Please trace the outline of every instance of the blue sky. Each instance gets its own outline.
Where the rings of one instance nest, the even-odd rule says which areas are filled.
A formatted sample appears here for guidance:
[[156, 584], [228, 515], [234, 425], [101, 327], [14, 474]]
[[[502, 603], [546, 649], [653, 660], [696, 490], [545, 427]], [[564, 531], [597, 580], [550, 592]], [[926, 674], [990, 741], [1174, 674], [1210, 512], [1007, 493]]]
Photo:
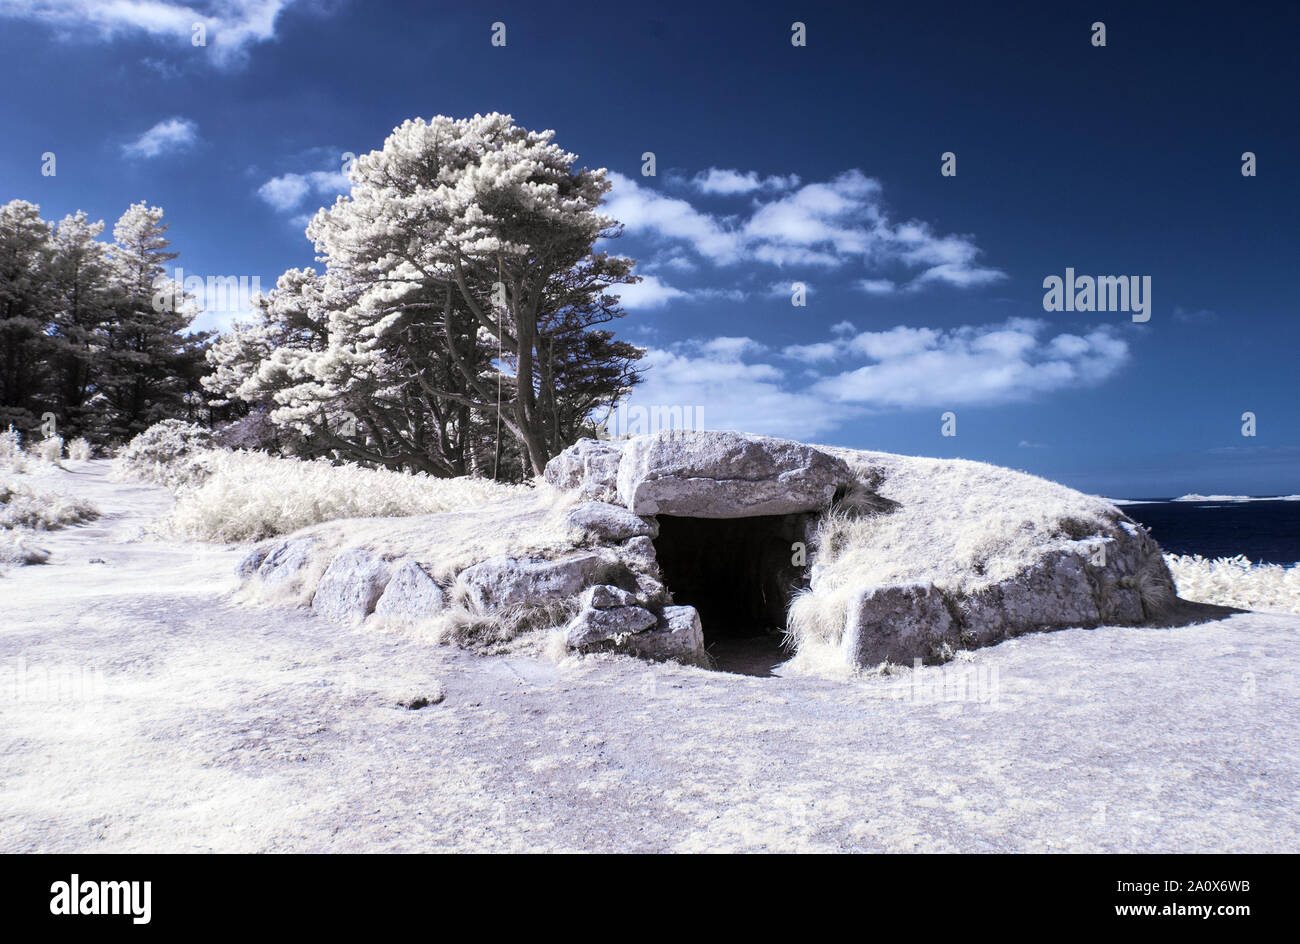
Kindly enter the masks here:
[[[266, 288], [284, 268], [314, 263], [303, 219], [340, 190], [343, 153], [373, 150], [406, 117], [504, 111], [527, 127], [555, 129], [558, 143], [615, 176], [609, 209], [628, 226], [613, 249], [636, 258], [646, 281], [628, 293], [620, 334], [650, 349], [640, 403], [700, 406], [703, 423], [865, 448], [995, 461], [1113, 496], [1300, 493], [1296, 293], [1300, 150], [1295, 97], [1299, 12], [1279, 5], [1059, 4], [846, 4], [496, 4], [485, 13], [455, 4], [229, 0], [222, 4], [1, 0], [0, 199], [32, 199], [50, 220], [80, 208], [110, 223], [137, 199], [164, 207], [185, 274], [259, 277]], [[1126, 312], [1044, 312], [1044, 277], [1076, 273], [1151, 277], [1151, 320], [1137, 325]], [[790, 305], [792, 283], [809, 286], [806, 308]], [[957, 176], [940, 175], [942, 152], [956, 153]], [[1241, 175], [1242, 152], [1256, 153], [1258, 176]], [[194, 21], [207, 24], [208, 46], [191, 45]], [[807, 46], [790, 44], [793, 21], [806, 23]], [[943, 412], [957, 414], [957, 436], [941, 436]], [[1107, 46], [1091, 45], [1093, 22], [1106, 23]], [[641, 175], [643, 152], [655, 152], [657, 176]], [[1240, 435], [1245, 411], [1256, 414], [1257, 436]], [[43, 153], [57, 155], [57, 175], [41, 176]], [[506, 23], [506, 46], [490, 44], [495, 21]], [[215, 311], [199, 323], [220, 326], [233, 314]]]

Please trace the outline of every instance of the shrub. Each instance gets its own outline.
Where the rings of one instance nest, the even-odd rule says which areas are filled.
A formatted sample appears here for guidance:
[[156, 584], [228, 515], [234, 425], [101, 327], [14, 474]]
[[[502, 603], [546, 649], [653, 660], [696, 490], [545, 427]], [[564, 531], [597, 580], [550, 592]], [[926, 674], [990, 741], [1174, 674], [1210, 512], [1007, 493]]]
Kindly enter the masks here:
[[261, 450], [272, 449], [280, 438], [286, 434], [271, 423], [265, 410], [261, 409], [253, 409], [247, 416], [220, 426], [214, 433], [216, 445], [233, 450]]
[[67, 452], [69, 460], [78, 461], [86, 461], [92, 458], [93, 451], [90, 443], [84, 437], [79, 437], [67, 444]]
[[213, 445], [212, 433], [203, 427], [170, 418], [156, 424], [139, 434], [117, 452], [113, 466], [113, 476], [118, 479], [142, 479], [178, 489], [199, 484], [207, 476], [210, 463], [209, 452]]
[[21, 447], [21, 435], [11, 426], [5, 431], [0, 433], [0, 469], [20, 474], [27, 471], [27, 461]]
[[0, 530], [12, 530], [18, 528], [27, 528], [35, 530], [49, 530], [99, 517], [98, 511], [92, 504], [57, 493], [38, 491], [26, 485], [13, 480], [0, 478]]
[[14, 459], [20, 457], [22, 453], [20, 435], [11, 424], [4, 432], [0, 432], [0, 460]]
[[35, 457], [47, 463], [58, 463], [63, 457], [64, 442], [61, 436], [53, 435], [42, 440], [29, 450]]

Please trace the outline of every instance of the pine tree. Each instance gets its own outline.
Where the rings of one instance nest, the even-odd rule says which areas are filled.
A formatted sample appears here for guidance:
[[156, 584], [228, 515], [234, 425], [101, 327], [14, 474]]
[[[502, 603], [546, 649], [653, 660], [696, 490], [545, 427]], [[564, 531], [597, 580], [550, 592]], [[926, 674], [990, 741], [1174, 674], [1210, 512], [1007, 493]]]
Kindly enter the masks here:
[[95, 390], [100, 368], [100, 357], [106, 346], [109, 324], [113, 316], [114, 289], [108, 247], [97, 240], [104, 228], [104, 222], [89, 222], [85, 213], [79, 211], [59, 222], [52, 233], [50, 270], [51, 320], [48, 332], [52, 349], [50, 366], [54, 388], [54, 411], [59, 419], [59, 428], [63, 435], [102, 439], [89, 404]]
[[[592, 407], [613, 401], [638, 380], [632, 366], [643, 352], [591, 327], [624, 316], [609, 287], [636, 281], [631, 260], [593, 251], [596, 240], [618, 236], [619, 224], [597, 212], [609, 185], [604, 171], [575, 167], [576, 158], [552, 143], [553, 132], [528, 132], [506, 115], [493, 114], [461, 120], [442, 117], [404, 122], [378, 150], [360, 158], [353, 172], [351, 195], [320, 211], [307, 229], [327, 267], [318, 288], [328, 338], [321, 351], [276, 351], [248, 375], [279, 404], [270, 414], [275, 422], [296, 427], [360, 461], [421, 469], [448, 476], [473, 471], [499, 474], [518, 456], [521, 476], [540, 475], [547, 461], [580, 434]], [[340, 431], [339, 417], [348, 417], [350, 433]]]
[[186, 414], [185, 397], [192, 383], [184, 376], [192, 370], [195, 353], [184, 333], [192, 318], [184, 305], [189, 299], [174, 281], [166, 277], [164, 265], [178, 255], [168, 250], [167, 227], [162, 221], [163, 209], [140, 203], [131, 205], [114, 226], [111, 263], [118, 289], [113, 318], [107, 327], [101, 380], [96, 405], [105, 438], [126, 440], [161, 419]]
[[49, 225], [39, 216], [39, 207], [26, 201], [14, 200], [0, 208], [0, 431], [11, 425], [30, 436], [39, 425], [41, 416], [50, 406], [53, 392], [48, 364], [51, 348], [47, 333], [50, 306], [51, 250]]

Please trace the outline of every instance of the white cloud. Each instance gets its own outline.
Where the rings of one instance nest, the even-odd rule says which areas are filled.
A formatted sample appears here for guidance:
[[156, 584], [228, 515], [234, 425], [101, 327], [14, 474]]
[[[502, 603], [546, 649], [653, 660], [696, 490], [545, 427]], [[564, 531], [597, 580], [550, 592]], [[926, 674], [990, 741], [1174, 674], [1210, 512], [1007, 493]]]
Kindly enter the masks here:
[[843, 355], [844, 350], [843, 346], [833, 342], [819, 342], [805, 345], [792, 345], [785, 347], [782, 351], [784, 356], [806, 363], [817, 363], [833, 360]]
[[687, 297], [688, 293], [664, 282], [654, 275], [644, 275], [639, 283], [615, 286], [610, 291], [620, 297], [622, 306], [627, 310], [660, 308], [674, 299]]
[[258, 194], [267, 203], [279, 212], [291, 212], [309, 195], [314, 193], [320, 196], [336, 195], [350, 190], [351, 182], [341, 171], [315, 171], [307, 173], [288, 173], [270, 179], [259, 187]]
[[745, 290], [734, 288], [729, 289], [717, 288], [694, 289], [689, 293], [691, 298], [699, 300], [719, 300], [737, 302], [746, 300], [749, 296]]
[[877, 272], [891, 267], [911, 272], [904, 281], [875, 274], [858, 282], [859, 289], [876, 294], [918, 289], [937, 282], [961, 288], [982, 285], [1006, 277], [1000, 270], [978, 264], [980, 252], [971, 235], [936, 235], [928, 224], [920, 221], [892, 222], [883, 202], [881, 183], [852, 169], [828, 181], [798, 185], [795, 178], [760, 178], [757, 173], [713, 168], [693, 179], [696, 188], [708, 193], [749, 193], [755, 196], [748, 216], [716, 216], [695, 208], [688, 200], [666, 196], [616, 172], [609, 175], [613, 187], [604, 208], [632, 234], [641, 233], [692, 251], [717, 266], [753, 261], [779, 266], [837, 268], [856, 261]]
[[173, 153], [187, 149], [197, 143], [197, 124], [192, 120], [179, 117], [174, 117], [159, 122], [146, 131], [135, 140], [124, 145], [122, 149], [124, 154], [129, 157], [151, 159], [167, 153]]
[[789, 299], [793, 297], [795, 290], [795, 285], [802, 285], [806, 297], [812, 297], [817, 291], [814, 285], [804, 280], [790, 281], [777, 280], [769, 284], [766, 294], [770, 296]]
[[[1061, 389], [1091, 386], [1110, 378], [1128, 359], [1128, 345], [1105, 326], [1085, 334], [1048, 337], [1046, 321], [1013, 318], [1005, 323], [947, 329], [901, 326], [884, 331], [855, 333], [847, 322], [834, 326], [838, 339], [786, 347], [777, 354], [748, 336], [698, 339], [649, 350], [643, 363], [648, 367], [644, 382], [633, 390], [629, 403], [649, 407], [690, 407], [702, 414], [706, 428], [732, 429], [804, 439], [823, 434], [852, 419], [885, 410], [987, 405], [1045, 395]], [[801, 366], [791, 372], [768, 361], [773, 357], [791, 358]], [[1026, 441], [1024, 448], [1040, 448]]]
[[[207, 13], [190, 4], [157, 0], [0, 0], [0, 17], [38, 21], [62, 29], [83, 32], [88, 28], [106, 41], [121, 35], [143, 34], [172, 41], [181, 40], [190, 48], [196, 22], [205, 24], [207, 48], [218, 64], [229, 64], [239, 60], [248, 46], [271, 39], [275, 34], [275, 20], [281, 11], [295, 0], [223, 0], [219, 3], [205, 5], [214, 12]], [[204, 48], [194, 47], [194, 52], [202, 52]]]
[[698, 269], [697, 265], [682, 253], [678, 252], [657, 255], [649, 261], [639, 265], [640, 271], [655, 271], [661, 269], [671, 269], [683, 272], [692, 272]]
[[1062, 334], [1053, 339], [1049, 346], [1049, 351], [1054, 355], [1068, 358], [1080, 356], [1088, 351], [1090, 345], [1087, 339], [1071, 334]]
[[659, 308], [673, 300], [706, 301], [715, 300], [738, 302], [747, 299], [747, 294], [741, 289], [701, 288], [685, 290], [669, 284], [653, 274], [642, 275], [640, 283], [613, 286], [609, 293], [620, 296], [622, 307], [630, 310]]
[[758, 261], [782, 267], [787, 266], [806, 266], [832, 268], [842, 264], [842, 260], [833, 253], [811, 249], [804, 247], [766, 243], [759, 243], [753, 250], [753, 258]]
[[685, 200], [668, 197], [648, 188], [641, 187], [636, 181], [612, 171], [608, 176], [613, 185], [604, 207], [606, 213], [623, 223], [630, 230], [648, 231], [670, 240], [684, 241], [700, 254], [719, 265], [739, 260], [740, 240], [735, 234], [726, 232], [720, 224], [707, 215], [696, 210]]
[[742, 194], [761, 189], [774, 190], [785, 190], [799, 185], [799, 176], [792, 174], [785, 177], [774, 175], [762, 178], [754, 171], [743, 172], [733, 169], [711, 168], [696, 175], [691, 181], [691, 185], [701, 193], [727, 195]]
[[939, 332], [929, 328], [914, 328], [906, 326], [897, 326], [889, 330], [878, 332], [863, 332], [851, 338], [846, 346], [848, 350], [874, 360], [893, 360], [917, 353], [933, 345], [939, 336]]
[[828, 183], [812, 183], [759, 207], [743, 227], [743, 232], [749, 241], [792, 250], [814, 251], [819, 248], [836, 256], [864, 254], [873, 245], [872, 229], [860, 225], [864, 222], [876, 222], [879, 218], [878, 202], [881, 184], [855, 171], [851, 171]]
[[1085, 336], [1061, 335], [1044, 341], [1045, 321], [1030, 319], [1012, 319], [1000, 325], [966, 326], [946, 330], [900, 326], [889, 331], [860, 333], [847, 342], [848, 354], [867, 358], [872, 362], [819, 380], [813, 387], [818, 394], [841, 403], [857, 403], [873, 408], [906, 408], [998, 403], [1025, 399], [1062, 389], [1097, 385], [1115, 374], [1128, 360], [1129, 346], [1108, 327], [1097, 328]]
[[1004, 278], [1005, 274], [997, 270], [954, 263], [945, 263], [928, 269], [914, 280], [911, 287], [915, 288], [929, 282], [941, 281], [957, 287], [964, 287], [987, 284]]
[[310, 186], [304, 175], [286, 174], [266, 181], [259, 189], [257, 194], [275, 209], [286, 212], [295, 208], [310, 191]]
[[737, 344], [744, 350], [746, 339], [732, 339], [721, 354], [705, 350], [712, 342], [699, 342], [676, 345], [671, 350], [651, 348], [641, 363], [648, 368], [643, 382], [635, 387], [629, 398], [629, 406], [662, 407], [690, 407], [702, 428], [733, 429], [794, 438], [814, 437], [832, 429], [849, 416], [850, 410], [806, 392], [791, 392], [783, 388], [784, 372], [767, 363], [747, 363], [735, 356]]
[[766, 347], [760, 343], [747, 337], [739, 337], [721, 336], [699, 344], [699, 349], [702, 353], [713, 356], [724, 361], [735, 361], [748, 354], [755, 355], [765, 352]]

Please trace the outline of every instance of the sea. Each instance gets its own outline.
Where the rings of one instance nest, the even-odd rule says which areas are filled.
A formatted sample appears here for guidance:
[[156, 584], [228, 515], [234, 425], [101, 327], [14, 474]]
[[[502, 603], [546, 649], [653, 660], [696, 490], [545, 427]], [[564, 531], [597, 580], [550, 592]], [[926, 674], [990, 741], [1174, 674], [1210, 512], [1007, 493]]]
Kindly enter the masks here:
[[1197, 499], [1112, 500], [1129, 516], [1150, 529], [1154, 538], [1167, 553], [1198, 554], [1206, 558], [1244, 556], [1253, 562], [1292, 565], [1300, 562], [1300, 501], [1294, 496], [1287, 499], [1228, 496], [1197, 496]]

